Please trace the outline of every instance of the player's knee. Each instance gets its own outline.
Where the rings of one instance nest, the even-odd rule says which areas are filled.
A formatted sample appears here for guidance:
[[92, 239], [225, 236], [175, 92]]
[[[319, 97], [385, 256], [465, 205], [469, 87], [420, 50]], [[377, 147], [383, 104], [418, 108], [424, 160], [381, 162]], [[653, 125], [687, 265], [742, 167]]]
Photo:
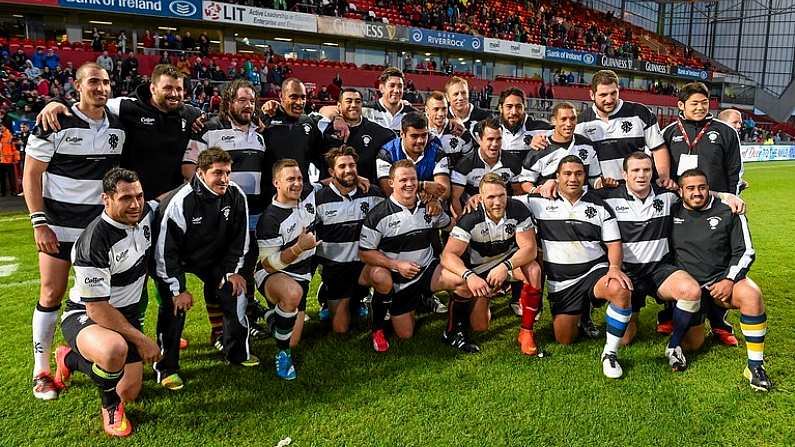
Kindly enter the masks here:
[[630, 307], [631, 299], [631, 294], [630, 290], [619, 285], [617, 281], [610, 281], [610, 284], [608, 285], [607, 292], [608, 296], [612, 298], [611, 301], [613, 304], [619, 307], [626, 308]]
[[52, 307], [56, 306], [61, 303], [66, 290], [65, 288], [57, 287], [51, 284], [42, 283], [40, 290], [39, 304], [45, 307]]
[[537, 288], [540, 287], [541, 279], [541, 274], [542, 274], [540, 266], [537, 262], [531, 262], [526, 269], [527, 280], [529, 281], [530, 285]]
[[96, 361], [103, 369], [114, 371], [121, 369], [124, 365], [126, 360], [128, 349], [127, 342], [120, 336], [112, 336], [103, 341], [103, 349]]
[[682, 300], [691, 301], [696, 301], [701, 299], [701, 289], [695, 281], [687, 281], [689, 282], [684, 282], [678, 286], [677, 291], [677, 298]]

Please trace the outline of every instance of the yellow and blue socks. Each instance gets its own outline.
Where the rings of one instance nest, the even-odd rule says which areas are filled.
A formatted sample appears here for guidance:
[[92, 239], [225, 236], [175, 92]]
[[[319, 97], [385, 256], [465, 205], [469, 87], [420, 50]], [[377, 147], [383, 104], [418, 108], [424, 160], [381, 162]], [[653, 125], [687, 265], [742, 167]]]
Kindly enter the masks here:
[[763, 365], [764, 361], [764, 341], [767, 330], [767, 317], [765, 313], [760, 314], [762, 315], [753, 316], [741, 314], [740, 322], [741, 330], [745, 339], [746, 343], [748, 358], [748, 366], [752, 368]]

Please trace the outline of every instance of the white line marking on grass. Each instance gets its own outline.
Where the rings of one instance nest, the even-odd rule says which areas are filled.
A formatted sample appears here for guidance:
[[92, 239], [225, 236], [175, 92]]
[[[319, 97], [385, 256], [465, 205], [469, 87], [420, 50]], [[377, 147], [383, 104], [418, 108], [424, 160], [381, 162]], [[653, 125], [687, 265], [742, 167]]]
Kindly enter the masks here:
[[0, 290], [13, 288], [31, 285], [36, 285], [40, 283], [40, 279], [30, 279], [32, 280], [20, 281], [21, 282], [8, 283], [0, 284]]
[[16, 257], [12, 256], [0, 256], [0, 262], [11, 262], [16, 260]]
[[16, 263], [12, 264], [0, 265], [0, 277], [6, 277], [11, 275], [16, 272], [20, 264]]
[[8, 217], [0, 218], [0, 222], [4, 222], [22, 220], [26, 220], [30, 218], [27, 216], [15, 216], [13, 217]]

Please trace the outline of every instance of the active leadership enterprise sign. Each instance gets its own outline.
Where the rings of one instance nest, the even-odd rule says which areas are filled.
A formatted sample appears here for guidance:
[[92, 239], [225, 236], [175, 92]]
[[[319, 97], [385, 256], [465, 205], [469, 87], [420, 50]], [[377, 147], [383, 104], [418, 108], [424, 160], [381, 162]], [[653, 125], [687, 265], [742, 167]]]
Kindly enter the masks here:
[[591, 53], [558, 48], [546, 47], [545, 59], [560, 62], [572, 63], [588, 65], [592, 65], [596, 64], [597, 60], [595, 55]]
[[203, 1], [202, 18], [207, 21], [219, 22], [260, 27], [281, 29], [293, 31], [300, 31], [317, 33], [317, 21], [315, 15], [303, 13], [244, 6], [211, 1]]
[[200, 20], [202, 17], [200, 0], [58, 0], [58, 4], [62, 7], [84, 9], [95, 11], [104, 11], [142, 15], [158, 16]]
[[440, 48], [455, 49], [466, 51], [479, 52], [483, 52], [483, 38], [478, 36], [469, 35], [450, 32], [438, 31], [416, 28], [412, 28], [409, 36], [412, 43]]

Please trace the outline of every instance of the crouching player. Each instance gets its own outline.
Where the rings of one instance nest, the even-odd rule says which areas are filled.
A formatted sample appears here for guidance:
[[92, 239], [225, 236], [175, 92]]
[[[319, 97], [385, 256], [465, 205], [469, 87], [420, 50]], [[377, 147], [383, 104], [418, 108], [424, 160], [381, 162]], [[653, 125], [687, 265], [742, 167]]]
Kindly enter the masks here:
[[72, 371], [79, 370], [88, 376], [99, 388], [102, 405], [101, 413], [105, 432], [112, 436], [129, 436], [132, 432], [132, 425], [125, 415], [124, 403], [136, 399], [142, 384], [143, 362], [151, 363], [160, 359], [160, 349], [154, 341], [146, 337], [140, 330], [139, 303], [146, 278], [147, 262], [151, 245], [153, 210], [143, 199], [143, 191], [137, 173], [116, 167], [104, 175], [102, 197], [105, 207], [104, 212], [89, 224], [73, 246], [72, 257], [75, 273], [75, 280], [61, 324], [64, 338], [70, 347], [61, 346], [56, 349], [56, 387], [65, 388]]
[[294, 159], [282, 159], [273, 164], [272, 173], [273, 183], [276, 189], [276, 195], [259, 220], [256, 231], [257, 242], [259, 247], [259, 262], [254, 276], [259, 292], [276, 306], [265, 315], [277, 343], [276, 368], [277, 375], [286, 380], [294, 380], [297, 375], [292, 360], [291, 349], [299, 343], [303, 328], [307, 294], [312, 275], [312, 259], [319, 244], [314, 235], [314, 227], [316, 223], [315, 196], [313, 188], [304, 182], [299, 164]]
[[[743, 374], [754, 390], [767, 391], [773, 387], [764, 367], [764, 342], [767, 329], [767, 317], [760, 287], [747, 274], [755, 258], [755, 253], [752, 243], [747, 221], [744, 215], [733, 213], [730, 207], [711, 196], [705, 172], [698, 169], [689, 169], [679, 176], [678, 180], [681, 190], [682, 202], [673, 206], [671, 212], [673, 219], [672, 243], [677, 265], [692, 275], [702, 287], [702, 305], [705, 300], [711, 305], [739, 309], [741, 330], [747, 344], [748, 362]], [[683, 344], [684, 348], [697, 349], [704, 343], [703, 312], [699, 325], [690, 330]]]
[[[522, 202], [508, 197], [505, 183], [498, 173], [486, 173], [479, 182], [479, 193], [482, 201], [475, 210], [461, 217], [451, 233], [442, 255], [441, 262], [445, 271], [463, 279], [464, 283], [453, 291], [453, 297], [448, 306], [448, 325], [443, 335], [443, 342], [469, 353], [480, 351], [478, 346], [466, 339], [466, 326], [469, 321], [473, 330], [479, 332], [487, 330], [490, 322], [489, 299], [499, 295], [513, 278], [529, 285], [535, 295], [536, 311], [540, 300], [541, 270], [534, 260], [537, 252], [535, 231], [530, 212]], [[518, 339], [523, 354], [536, 356], [537, 350], [532, 330], [535, 314], [529, 309], [521, 315], [523, 320]]]
[[388, 198], [374, 207], [367, 215], [362, 226], [359, 244], [360, 259], [366, 264], [359, 278], [359, 285], [374, 287], [372, 303], [373, 347], [376, 352], [385, 352], [390, 348], [384, 332], [386, 314], [389, 312], [394, 331], [399, 338], [406, 339], [413, 335], [415, 322], [414, 313], [423, 295], [428, 296], [437, 291], [455, 289], [464, 282], [461, 278], [443, 270], [434, 256], [430, 242], [434, 232], [451, 227], [451, 218], [442, 211], [438, 200], [431, 200], [427, 205], [419, 200], [416, 168], [411, 160], [398, 160], [390, 166], [388, 183], [392, 192]]

